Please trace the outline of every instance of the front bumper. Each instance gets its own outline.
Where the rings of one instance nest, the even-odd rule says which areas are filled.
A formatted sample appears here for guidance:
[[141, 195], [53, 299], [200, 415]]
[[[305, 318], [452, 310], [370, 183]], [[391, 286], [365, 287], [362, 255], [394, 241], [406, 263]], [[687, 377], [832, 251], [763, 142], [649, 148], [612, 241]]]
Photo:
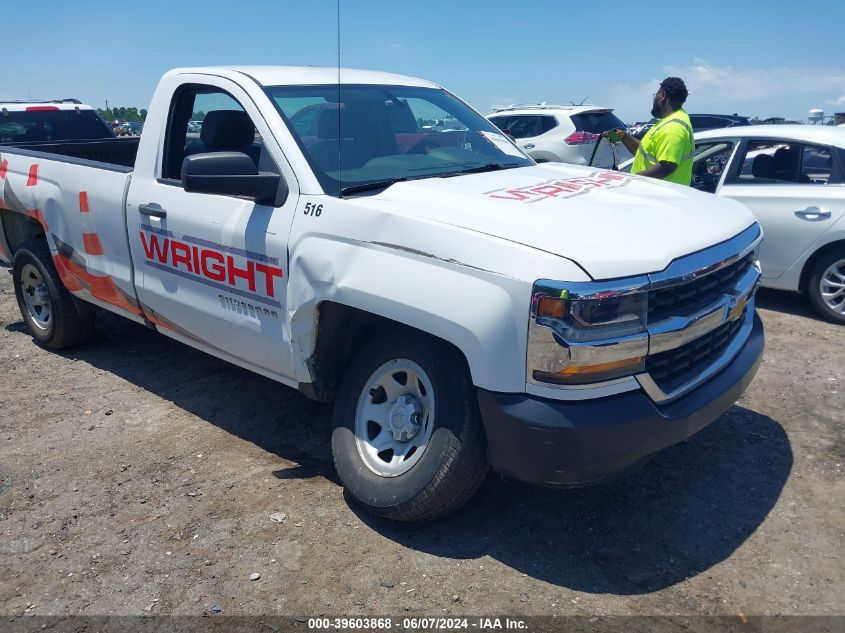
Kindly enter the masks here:
[[744, 345], [729, 364], [713, 377], [693, 390], [667, 404], [657, 405], [642, 391], [629, 392], [596, 400], [580, 401], [559, 401], [518, 394], [507, 394], [478, 390], [479, 403], [488, 441], [488, 459], [493, 469], [520, 480], [543, 485], [569, 487], [597, 482], [625, 472], [655, 452], [684, 440], [705, 427], [733, 405], [753, 379], [761, 361], [764, 345], [763, 325], [755, 311], [751, 331]]

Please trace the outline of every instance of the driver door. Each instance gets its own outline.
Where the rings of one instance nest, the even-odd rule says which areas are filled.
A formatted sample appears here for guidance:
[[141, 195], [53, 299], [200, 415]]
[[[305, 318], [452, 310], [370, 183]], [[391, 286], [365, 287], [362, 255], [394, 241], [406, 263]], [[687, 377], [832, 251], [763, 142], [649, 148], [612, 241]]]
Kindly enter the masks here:
[[[251, 101], [233, 83], [208, 77], [209, 84], [181, 86], [174, 95], [157, 176], [133, 178], [126, 207], [138, 298], [146, 319], [162, 332], [267, 375], [290, 375], [290, 333], [285, 326], [287, 270], [287, 241], [298, 196], [292, 176], [284, 178], [291, 189], [283, 203], [277, 198], [278, 206], [257, 203], [240, 197], [184, 191], [180, 178], [182, 161], [186, 155], [213, 152], [241, 152], [251, 157], [259, 170], [285, 175], [264, 139], [273, 139], [263, 119]], [[189, 121], [203, 120], [199, 133]]]

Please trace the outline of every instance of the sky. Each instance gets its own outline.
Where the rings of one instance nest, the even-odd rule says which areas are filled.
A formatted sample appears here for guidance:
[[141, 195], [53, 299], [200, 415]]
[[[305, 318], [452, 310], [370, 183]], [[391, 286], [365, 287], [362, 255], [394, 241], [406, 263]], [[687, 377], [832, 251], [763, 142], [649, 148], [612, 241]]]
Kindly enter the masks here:
[[822, 108], [826, 114], [845, 110], [845, 45], [842, 40], [845, 0], [749, 0], [648, 3], [611, 0], [439, 1], [340, 0], [340, 35], [338, 39], [338, 0], [238, 0], [106, 2], [99, 0], [3, 0], [1, 12], [3, 53], [0, 65], [0, 99], [75, 97], [94, 106], [148, 106], [160, 75], [172, 67], [204, 65], [250, 64], [337, 65], [339, 39], [341, 66], [410, 74], [439, 83], [485, 114], [494, 106], [518, 103], [591, 103], [613, 108], [626, 123], [648, 119], [652, 96], [661, 79], [672, 74], [686, 80], [690, 95], [685, 107], [689, 112], [776, 116], [806, 120], [809, 108]]

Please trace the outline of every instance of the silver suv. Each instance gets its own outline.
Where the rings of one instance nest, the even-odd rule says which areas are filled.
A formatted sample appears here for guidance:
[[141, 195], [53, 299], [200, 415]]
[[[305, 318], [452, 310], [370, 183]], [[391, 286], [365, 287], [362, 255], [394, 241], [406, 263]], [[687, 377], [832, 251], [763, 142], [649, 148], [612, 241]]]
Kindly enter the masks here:
[[535, 105], [515, 105], [495, 110], [486, 116], [492, 123], [513, 139], [515, 143], [537, 162], [562, 162], [588, 165], [595, 145], [601, 133], [610, 129], [627, 127], [615, 114], [612, 109], [591, 105], [551, 105], [543, 103]]

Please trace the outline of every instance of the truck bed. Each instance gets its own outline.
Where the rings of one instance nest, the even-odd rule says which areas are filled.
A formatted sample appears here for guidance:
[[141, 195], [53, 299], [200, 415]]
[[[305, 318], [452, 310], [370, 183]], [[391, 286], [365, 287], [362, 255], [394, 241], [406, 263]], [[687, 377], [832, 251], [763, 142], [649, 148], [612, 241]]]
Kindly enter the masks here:
[[104, 167], [111, 166], [119, 171], [130, 171], [134, 168], [140, 137], [94, 140], [86, 140], [51, 142], [7, 143], [0, 144], [0, 154], [5, 150], [10, 150], [27, 155], [51, 154], [66, 158], [60, 158], [55, 156], [49, 157], [57, 160], [79, 164], [97, 163], [97, 167]]
[[133, 303], [134, 291], [131, 262], [123, 202], [139, 145], [137, 138], [49, 142], [11, 142], [0, 145], [0, 261], [11, 263], [16, 247], [27, 239], [43, 235], [50, 249], [54, 265], [64, 285], [74, 296], [137, 321], [141, 319]]

